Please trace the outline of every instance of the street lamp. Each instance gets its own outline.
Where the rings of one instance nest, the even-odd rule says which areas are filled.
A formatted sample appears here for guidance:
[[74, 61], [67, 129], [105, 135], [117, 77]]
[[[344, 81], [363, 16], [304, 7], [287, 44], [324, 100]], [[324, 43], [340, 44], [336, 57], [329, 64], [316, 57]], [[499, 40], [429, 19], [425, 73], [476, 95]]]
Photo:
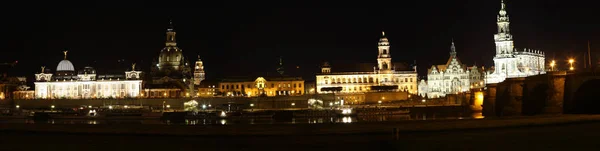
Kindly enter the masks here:
[[570, 70], [574, 70], [573, 63], [574, 63], [574, 59], [569, 59], [570, 69]]
[[551, 71], [554, 71], [555, 62], [553, 59], [550, 64], [551, 68]]

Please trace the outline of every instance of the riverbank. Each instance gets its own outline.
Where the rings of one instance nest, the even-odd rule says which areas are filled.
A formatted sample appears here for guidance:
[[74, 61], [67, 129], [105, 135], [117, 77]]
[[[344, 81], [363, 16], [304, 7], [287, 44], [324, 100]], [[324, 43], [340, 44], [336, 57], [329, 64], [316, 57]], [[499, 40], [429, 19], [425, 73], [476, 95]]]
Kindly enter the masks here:
[[449, 131], [458, 130], [483, 129], [550, 125], [574, 123], [585, 122], [600, 122], [600, 115], [561, 115], [559, 116], [508, 117], [504, 118], [470, 119], [466, 120], [444, 120], [422, 121], [406, 121], [384, 122], [361, 123], [341, 124], [289, 124], [249, 125], [207, 125], [199, 126], [177, 125], [138, 125], [116, 124], [97, 125], [75, 124], [4, 124], [0, 125], [0, 131], [35, 132], [70, 133], [105, 134], [134, 135], [167, 135], [190, 136], [219, 136], [242, 135], [256, 136], [263, 135], [327, 135], [350, 134], [392, 134], [394, 129], [402, 133], [429, 131]]

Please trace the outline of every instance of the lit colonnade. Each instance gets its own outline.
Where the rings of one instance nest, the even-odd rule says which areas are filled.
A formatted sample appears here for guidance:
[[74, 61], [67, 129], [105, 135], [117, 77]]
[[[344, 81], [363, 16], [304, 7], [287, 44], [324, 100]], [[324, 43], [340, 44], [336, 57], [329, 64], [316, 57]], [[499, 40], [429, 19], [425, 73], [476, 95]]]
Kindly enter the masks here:
[[95, 69], [91, 67], [85, 67], [77, 73], [73, 65], [66, 57], [67, 52], [65, 51], [65, 56], [64, 60], [60, 61], [54, 74], [42, 67], [41, 73], [35, 74], [36, 79], [35, 86], [35, 98], [42, 99], [74, 99], [97, 98], [130, 98], [139, 96], [142, 89], [141, 71], [135, 71], [135, 64], [132, 65], [132, 71], [125, 71], [125, 75], [97, 75]]

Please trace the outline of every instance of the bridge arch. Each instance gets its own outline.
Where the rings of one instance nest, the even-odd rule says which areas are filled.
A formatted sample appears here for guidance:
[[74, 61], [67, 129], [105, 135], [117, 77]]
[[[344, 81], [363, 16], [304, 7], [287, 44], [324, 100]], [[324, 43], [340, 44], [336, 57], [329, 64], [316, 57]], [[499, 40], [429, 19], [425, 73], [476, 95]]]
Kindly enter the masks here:
[[573, 104], [572, 113], [581, 114], [600, 114], [600, 98], [599, 100], [600, 92], [600, 79], [591, 79], [589, 80], [588, 80], [583, 83], [578, 87], [573, 95], [573, 101], [572, 99]]

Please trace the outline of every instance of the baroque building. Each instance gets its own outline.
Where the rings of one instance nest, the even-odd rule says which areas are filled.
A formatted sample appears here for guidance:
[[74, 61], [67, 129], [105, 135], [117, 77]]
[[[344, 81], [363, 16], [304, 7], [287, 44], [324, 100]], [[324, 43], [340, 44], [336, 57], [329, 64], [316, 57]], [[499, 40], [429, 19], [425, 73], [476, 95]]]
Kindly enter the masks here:
[[194, 85], [200, 85], [203, 80], [205, 79], [205, 75], [203, 63], [199, 56], [198, 55], [198, 59], [195, 64], [194, 71]]
[[194, 82], [192, 70], [181, 49], [177, 46], [176, 39], [176, 33], [172, 21], [170, 21], [166, 33], [166, 38], [165, 47], [160, 52], [158, 58], [158, 62], [153, 65], [151, 69], [151, 82], [146, 86], [145, 93], [147, 97], [154, 98], [174, 97], [191, 96], [194, 92]]
[[434, 98], [443, 97], [447, 94], [454, 94], [468, 91], [474, 88], [480, 88], [484, 86], [483, 81], [483, 73], [480, 69], [475, 66], [471, 67], [467, 67], [466, 65], [461, 63], [461, 62], [457, 56], [456, 48], [453, 40], [452, 42], [450, 52], [450, 56], [446, 64], [440, 65], [432, 65], [427, 74], [427, 81], [423, 80], [419, 83], [419, 96], [426, 96], [429, 98]]
[[378, 43], [378, 50], [377, 65], [371, 67], [370, 71], [354, 72], [332, 72], [332, 68], [326, 61], [321, 68], [321, 73], [316, 75], [316, 93], [332, 93], [323, 88], [341, 88], [340, 93], [346, 93], [346, 94], [370, 92], [372, 86], [392, 86], [398, 88], [394, 91], [403, 91], [412, 94], [417, 94], [417, 76], [416, 67], [413, 67], [413, 70], [405, 71], [397, 71], [396, 69], [398, 64], [393, 64], [390, 49], [390, 44], [384, 32], [382, 32], [382, 36]]
[[[301, 77], [287, 76], [289, 75], [284, 74], [285, 72], [282, 58], [280, 56], [276, 73], [268, 74], [270, 73], [260, 74], [263, 76], [247, 76], [230, 78], [226, 78], [219, 81], [217, 85], [217, 89], [212, 88], [218, 91], [218, 95], [222, 96], [237, 97], [253, 97], [264, 96], [268, 97], [277, 96], [298, 96], [303, 95], [307, 93], [305, 89], [305, 80]], [[210, 85], [208, 90], [210, 91]]]
[[509, 17], [506, 11], [506, 6], [503, 0], [501, 2], [501, 8], [497, 17], [497, 32], [494, 36], [496, 48], [496, 54], [494, 57], [494, 70], [486, 73], [486, 83], [498, 83], [503, 81], [507, 78], [524, 77], [541, 74], [545, 74], [545, 53], [539, 50], [525, 49], [514, 49], [513, 37], [510, 33], [510, 27], [509, 29], [510, 22]]
[[95, 69], [91, 67], [85, 67], [77, 72], [74, 66], [66, 57], [68, 51], [64, 51], [64, 60], [60, 61], [54, 74], [42, 67], [41, 73], [35, 74], [35, 89], [34, 96], [38, 99], [75, 99], [98, 98], [130, 98], [139, 96], [142, 89], [141, 71], [135, 71], [135, 64], [132, 66], [132, 71], [124, 71], [124, 75], [101, 75], [97, 74]]

